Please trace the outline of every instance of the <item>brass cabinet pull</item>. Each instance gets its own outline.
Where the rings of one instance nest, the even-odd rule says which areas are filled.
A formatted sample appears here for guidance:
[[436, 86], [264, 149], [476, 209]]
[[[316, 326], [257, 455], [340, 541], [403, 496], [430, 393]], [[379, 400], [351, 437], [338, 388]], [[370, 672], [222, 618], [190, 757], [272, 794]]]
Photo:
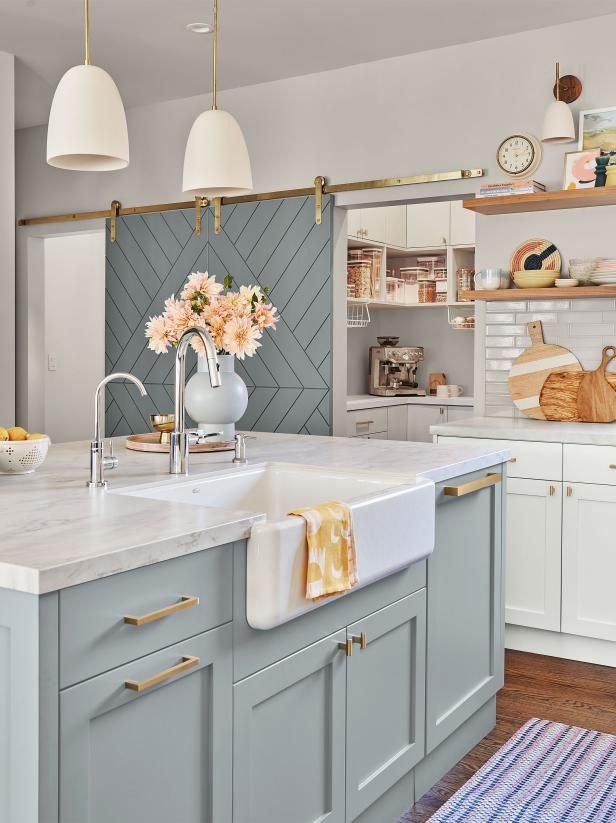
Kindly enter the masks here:
[[123, 623], [133, 626], [139, 626], [147, 624], [183, 610], [199, 605], [199, 598], [192, 596], [182, 596], [179, 602], [141, 616], [134, 616], [128, 615], [123, 618]]
[[200, 658], [192, 656], [182, 656], [182, 662], [163, 671], [145, 680], [141, 681], [127, 680], [124, 684], [125, 688], [131, 690], [138, 692], [142, 692], [150, 688], [190, 669], [200, 664]]
[[554, 496], [556, 492], [556, 489], [554, 485], [550, 485], [549, 488], [549, 494], [550, 496]]
[[351, 638], [351, 642], [360, 646], [360, 648], [362, 651], [366, 649], [368, 643], [367, 636], [365, 632], [361, 632], [360, 635], [353, 635]]
[[515, 457], [513, 457], [509, 459], [508, 462], [513, 464], [517, 462], [517, 458]]
[[362, 426], [374, 424], [374, 420], [368, 420], [364, 421], [356, 421], [356, 426]]
[[484, 488], [495, 485], [501, 482], [503, 476], [499, 473], [488, 473], [485, 477], [474, 480], [459, 486], [448, 486], [444, 487], [443, 492], [446, 496], [460, 497], [477, 491]]
[[616, 464], [610, 464], [609, 467], [609, 469], [616, 469]]
[[567, 497], [571, 497], [573, 494], [573, 490], [571, 486], [568, 486], [566, 491]]
[[352, 657], [353, 647], [353, 640], [350, 638], [345, 641], [338, 643], [338, 649], [345, 651], [347, 657]]

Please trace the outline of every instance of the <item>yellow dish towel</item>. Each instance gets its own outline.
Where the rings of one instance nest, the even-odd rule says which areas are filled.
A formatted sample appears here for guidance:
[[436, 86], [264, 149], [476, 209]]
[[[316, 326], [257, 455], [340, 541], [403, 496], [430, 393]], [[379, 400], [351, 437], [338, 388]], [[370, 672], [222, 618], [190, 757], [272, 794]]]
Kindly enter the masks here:
[[306, 598], [311, 599], [318, 599], [349, 590], [358, 583], [355, 542], [353, 536], [350, 508], [340, 501], [330, 501], [310, 507], [293, 510], [288, 514], [303, 517], [306, 523], [308, 550]]

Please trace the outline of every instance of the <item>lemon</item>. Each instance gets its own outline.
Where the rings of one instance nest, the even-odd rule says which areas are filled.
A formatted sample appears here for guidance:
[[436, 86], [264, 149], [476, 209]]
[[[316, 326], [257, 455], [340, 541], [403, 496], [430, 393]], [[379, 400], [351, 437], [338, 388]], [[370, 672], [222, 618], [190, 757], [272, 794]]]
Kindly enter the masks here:
[[21, 427], [16, 426], [8, 429], [8, 436], [9, 440], [14, 441], [22, 441], [27, 439], [28, 435], [27, 431]]
[[6, 428], [0, 426], [0, 441], [5, 441], [9, 439], [9, 434]]
[[33, 434], [28, 434], [27, 439], [29, 440], [46, 439], [47, 435], [39, 433], [31, 433]]

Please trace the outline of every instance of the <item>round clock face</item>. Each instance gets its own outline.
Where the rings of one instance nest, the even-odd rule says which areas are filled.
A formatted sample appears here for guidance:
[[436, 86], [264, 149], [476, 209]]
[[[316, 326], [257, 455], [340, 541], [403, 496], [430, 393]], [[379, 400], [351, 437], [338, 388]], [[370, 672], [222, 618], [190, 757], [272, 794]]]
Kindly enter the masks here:
[[506, 174], [517, 177], [531, 174], [539, 165], [541, 158], [541, 151], [540, 144], [531, 135], [517, 134], [505, 138], [498, 147], [497, 154], [497, 160], [500, 167]]

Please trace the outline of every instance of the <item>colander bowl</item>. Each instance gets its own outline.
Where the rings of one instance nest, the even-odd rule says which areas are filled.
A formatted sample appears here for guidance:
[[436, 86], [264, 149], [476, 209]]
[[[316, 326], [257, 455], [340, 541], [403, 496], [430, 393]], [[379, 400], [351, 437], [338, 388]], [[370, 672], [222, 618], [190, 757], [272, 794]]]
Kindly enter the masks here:
[[0, 474], [26, 474], [34, 472], [43, 463], [46, 458], [50, 442], [49, 437], [39, 439], [20, 441], [0, 441]]

